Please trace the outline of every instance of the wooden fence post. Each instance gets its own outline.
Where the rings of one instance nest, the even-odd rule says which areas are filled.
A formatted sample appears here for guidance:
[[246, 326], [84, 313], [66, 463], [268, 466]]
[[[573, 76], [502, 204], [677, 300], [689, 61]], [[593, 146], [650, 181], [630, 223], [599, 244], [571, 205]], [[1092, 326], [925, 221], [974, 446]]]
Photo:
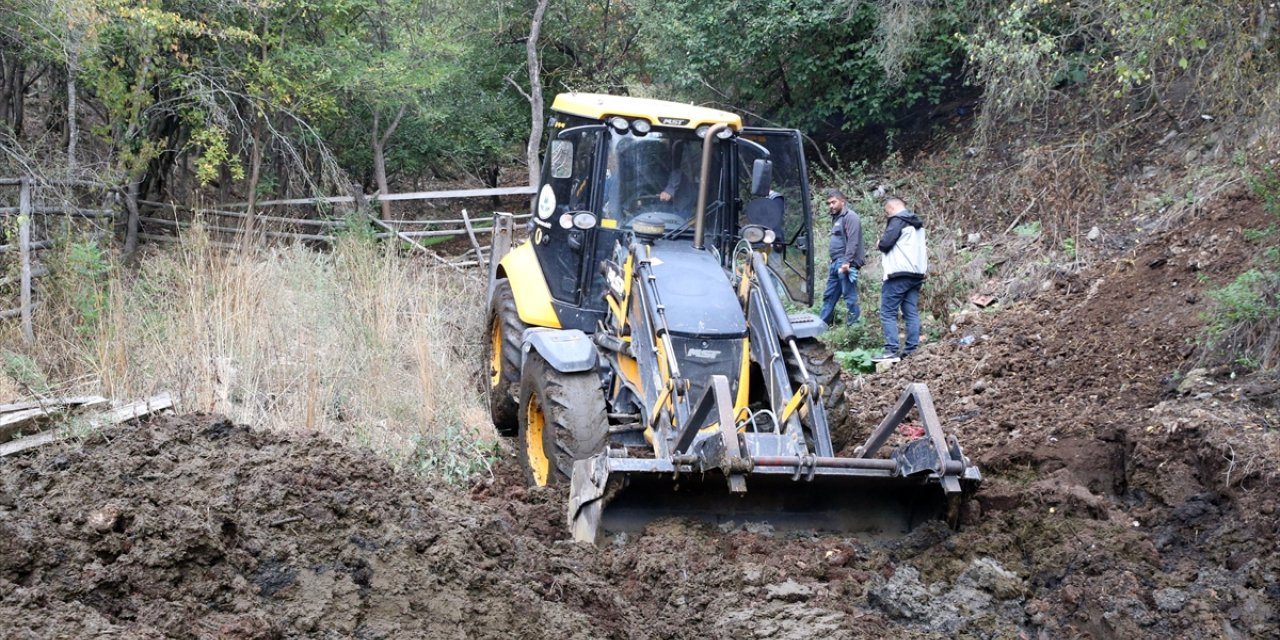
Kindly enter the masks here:
[[483, 261], [483, 256], [482, 251], [475, 234], [467, 209], [463, 207], [462, 212], [462, 216], [466, 232], [469, 238], [475, 252], [477, 261]]
[[30, 230], [32, 213], [31, 198], [31, 187], [30, 178], [22, 178], [20, 184], [19, 217], [19, 244], [21, 267], [20, 302], [22, 328], [24, 339], [27, 344], [32, 344], [34, 340], [32, 324], [32, 300], [31, 283], [32, 279]]
[[[511, 213], [495, 212], [494, 217], [494, 225], [489, 256], [488, 274], [486, 301], [491, 300], [496, 281], [496, 273], [499, 262], [511, 249], [514, 233], [514, 218]], [[484, 260], [478, 257], [482, 265]]]

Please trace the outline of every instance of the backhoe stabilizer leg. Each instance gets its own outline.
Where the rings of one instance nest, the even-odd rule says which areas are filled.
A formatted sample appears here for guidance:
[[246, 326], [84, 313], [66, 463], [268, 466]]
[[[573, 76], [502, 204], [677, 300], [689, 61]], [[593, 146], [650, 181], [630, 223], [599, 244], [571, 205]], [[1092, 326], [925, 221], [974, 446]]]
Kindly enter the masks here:
[[583, 542], [594, 543], [598, 533], [608, 490], [609, 479], [608, 456], [606, 451], [589, 458], [575, 461], [570, 486], [570, 493], [568, 503], [568, 519], [574, 540]]

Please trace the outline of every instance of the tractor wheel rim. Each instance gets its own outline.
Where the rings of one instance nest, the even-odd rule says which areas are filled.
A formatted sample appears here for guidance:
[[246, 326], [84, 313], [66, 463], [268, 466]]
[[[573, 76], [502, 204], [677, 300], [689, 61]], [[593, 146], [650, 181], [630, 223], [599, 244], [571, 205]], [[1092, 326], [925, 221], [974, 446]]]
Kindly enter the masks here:
[[546, 486], [549, 479], [550, 463], [545, 451], [544, 444], [545, 417], [537, 394], [532, 394], [529, 398], [526, 410], [527, 425], [526, 434], [526, 456], [535, 486]]
[[500, 319], [495, 315], [491, 325], [490, 338], [490, 379], [490, 389], [496, 389], [501, 382], [502, 374], [502, 345], [503, 339]]

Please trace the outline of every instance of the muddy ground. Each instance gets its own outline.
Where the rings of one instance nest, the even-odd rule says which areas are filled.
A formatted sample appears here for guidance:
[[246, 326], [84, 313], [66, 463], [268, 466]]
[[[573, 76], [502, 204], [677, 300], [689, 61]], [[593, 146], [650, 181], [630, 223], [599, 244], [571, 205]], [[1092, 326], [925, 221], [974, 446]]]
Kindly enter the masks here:
[[113, 429], [86, 443], [51, 446], [0, 461], [0, 614], [6, 638], [816, 638], [905, 637], [934, 638], [1263, 638], [1280, 636], [1280, 551], [1277, 547], [1275, 432], [1280, 381], [1197, 367], [1193, 343], [1208, 286], [1220, 285], [1247, 267], [1255, 249], [1240, 230], [1266, 226], [1258, 203], [1239, 199], [1082, 274], [1052, 278], [1027, 302], [958, 318], [956, 330], [886, 373], [853, 380], [855, 414], [864, 432], [876, 424], [909, 380], [929, 383], [939, 412], [987, 478], [958, 532], [930, 525], [898, 540], [876, 542], [832, 535], [786, 535], [756, 528], [728, 531], [671, 521], [597, 548], [566, 541], [560, 492], [524, 489], [511, 462], [464, 491], [398, 473], [366, 453], [314, 437], [289, 437], [229, 423], [217, 416], [191, 415]]

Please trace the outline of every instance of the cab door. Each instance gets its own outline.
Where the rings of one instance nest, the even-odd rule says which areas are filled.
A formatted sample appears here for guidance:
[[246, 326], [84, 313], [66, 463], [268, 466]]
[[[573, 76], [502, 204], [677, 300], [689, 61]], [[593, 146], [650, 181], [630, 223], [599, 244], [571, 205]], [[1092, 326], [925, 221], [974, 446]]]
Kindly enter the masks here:
[[[814, 300], [814, 270], [811, 198], [801, 135], [795, 129], [743, 128], [741, 136], [766, 148], [772, 165], [771, 199], [781, 200], [783, 211], [782, 233], [774, 245], [768, 265], [778, 279], [783, 283], [790, 298], [800, 306], [810, 306]], [[752, 162], [763, 155], [748, 145], [738, 145], [738, 197], [743, 204], [751, 202], [750, 183]], [[745, 219], [738, 221], [740, 225], [748, 223]], [[747, 210], [746, 206], [739, 208], [743, 213]]]

